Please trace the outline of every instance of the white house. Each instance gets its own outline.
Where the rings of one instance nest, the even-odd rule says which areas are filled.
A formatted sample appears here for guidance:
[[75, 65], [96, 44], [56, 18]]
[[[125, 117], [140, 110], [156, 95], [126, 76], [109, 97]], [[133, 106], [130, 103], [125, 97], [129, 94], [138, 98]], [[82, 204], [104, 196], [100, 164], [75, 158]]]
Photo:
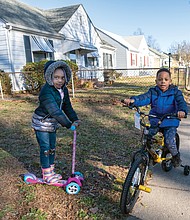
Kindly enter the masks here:
[[[123, 73], [124, 77], [126, 75], [130, 75], [130, 71], [127, 71], [125, 70], [129, 68], [134, 65], [130, 65], [131, 61], [131, 56], [129, 55], [133, 53], [135, 56], [138, 54], [138, 50], [126, 41], [123, 37], [105, 30], [99, 29], [97, 27], [97, 30], [102, 40], [104, 40], [114, 47], [115, 47], [114, 54], [110, 54], [111, 57], [112, 55], [113, 62], [114, 64], [112, 68], [117, 69], [117, 71]], [[111, 66], [108, 66], [108, 68], [111, 68]], [[134, 66], [135, 68], [135, 65]]]
[[[139, 35], [123, 37], [105, 30], [100, 29], [96, 28], [101, 38], [115, 47], [115, 51], [114, 56], [112, 55], [115, 60], [115, 66], [112, 67], [125, 76], [148, 75], [154, 74], [156, 70], [147, 70], [145, 69], [155, 68], [159, 68], [163, 66], [167, 57], [164, 54], [157, 51], [156, 50], [149, 47], [148, 46], [145, 38], [144, 35]], [[139, 70], [140, 68], [146, 70]]]
[[27, 5], [17, 0], [0, 0], [0, 69], [10, 73], [12, 80], [13, 90], [23, 90], [22, 69], [26, 63], [39, 61], [44, 59], [51, 60], [70, 60], [76, 63], [79, 67], [79, 73], [81, 78], [90, 79], [95, 78], [103, 82], [103, 69], [117, 69], [117, 71], [123, 73], [123, 76], [131, 76], [143, 74], [137, 69], [142, 68], [150, 68], [155, 66], [155, 57], [159, 55], [148, 48], [144, 35], [123, 37], [118, 35], [95, 27], [84, 8], [81, 4], [66, 7], [44, 10]]
[[[21, 72], [24, 65], [28, 62], [32, 62], [39, 61], [43, 59], [54, 60], [62, 59], [76, 62], [81, 69], [88, 68], [94, 69], [95, 68], [103, 68], [103, 55], [99, 54], [103, 45], [102, 51], [105, 49], [105, 45], [100, 38], [93, 24], [82, 5], [76, 5], [48, 10], [44, 10], [30, 6], [16, 0], [0, 0], [0, 69], [11, 73], [13, 84], [14, 85], [13, 90], [18, 90], [23, 89], [22, 86], [21, 74], [13, 74], [16, 72]], [[102, 76], [96, 76], [92, 77], [101, 78]], [[111, 47], [110, 47], [111, 51], [115, 50]], [[109, 47], [106, 48], [109, 52]]]

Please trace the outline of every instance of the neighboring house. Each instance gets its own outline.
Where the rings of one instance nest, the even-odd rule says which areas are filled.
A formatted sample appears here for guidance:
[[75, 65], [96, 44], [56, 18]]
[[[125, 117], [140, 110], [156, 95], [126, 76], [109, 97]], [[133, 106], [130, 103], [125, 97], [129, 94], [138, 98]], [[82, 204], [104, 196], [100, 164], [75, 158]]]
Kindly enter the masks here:
[[[29, 62], [39, 61], [43, 59], [54, 60], [62, 59], [66, 60], [70, 60], [76, 63], [81, 68], [102, 68], [103, 62], [102, 56], [99, 53], [102, 42], [94, 26], [82, 5], [76, 5], [48, 10], [44, 10], [29, 6], [16, 0], [0, 0], [0, 69], [10, 73], [21, 72], [24, 65]], [[18, 90], [23, 89], [22, 74], [11, 74], [13, 83], [13, 90]], [[99, 78], [103, 76], [94, 75], [95, 78]]]
[[118, 69], [118, 72], [120, 72], [125, 76], [131, 76], [149, 74], [148, 72], [140, 71], [139, 72], [139, 68], [150, 68], [154, 66], [153, 63], [152, 57], [150, 56], [150, 52], [144, 36], [145, 35], [133, 36], [123, 37], [113, 33], [100, 29], [96, 28], [101, 38], [115, 47], [115, 61], [116, 65], [112, 68]]
[[[131, 58], [130, 54], [134, 53], [135, 58], [138, 53], [138, 50], [131, 45], [122, 37], [116, 34], [109, 32], [105, 30], [99, 29], [97, 27], [97, 32], [98, 32], [102, 40], [103, 40], [106, 42], [107, 42], [115, 48], [114, 53], [110, 54], [110, 58], [111, 56], [113, 61], [112, 63], [115, 64], [107, 67], [110, 68], [117, 69], [117, 71], [122, 73], [125, 76], [130, 74], [130, 72], [125, 70], [130, 67], [134, 65], [132, 64], [131, 66]], [[133, 72], [134, 74], [134, 71]]]
[[[146, 70], [147, 67], [148, 68], [159, 68], [165, 65], [168, 65], [169, 60], [169, 56], [163, 53], [161, 53], [149, 47], [148, 46], [145, 38], [144, 35], [139, 35], [123, 37], [113, 33], [100, 29], [96, 28], [101, 38], [115, 47], [115, 56], [113, 56], [115, 60], [115, 66], [113, 66], [114, 69], [118, 69], [118, 72], [120, 72], [125, 76], [146, 75], [150, 75], [155, 73], [155, 71]], [[140, 68], [145, 69], [145, 70], [139, 70]], [[123, 70], [127, 68], [127, 71]]]
[[125, 40], [135, 48], [138, 52], [139, 53], [135, 56], [131, 52], [131, 60], [133, 60], [133, 62], [131, 62], [131, 67], [134, 66], [138, 67], [139, 68], [143, 68], [150, 67], [152, 65], [149, 54], [149, 49], [146, 41], [144, 35], [133, 35], [135, 36], [130, 36], [124, 37]]

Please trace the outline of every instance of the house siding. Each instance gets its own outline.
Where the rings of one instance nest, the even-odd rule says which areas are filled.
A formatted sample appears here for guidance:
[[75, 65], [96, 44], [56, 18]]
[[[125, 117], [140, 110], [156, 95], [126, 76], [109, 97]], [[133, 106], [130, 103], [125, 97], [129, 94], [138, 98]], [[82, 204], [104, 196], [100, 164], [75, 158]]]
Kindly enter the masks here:
[[69, 20], [64, 26], [61, 30], [60, 33], [62, 33], [66, 38], [67, 39], [76, 40], [74, 41], [78, 40], [82, 43], [86, 44], [87, 45], [94, 45], [99, 46], [101, 40], [100, 40], [94, 27], [92, 23], [88, 17], [82, 6], [81, 5], [78, 9], [72, 16]]
[[116, 59], [115, 64], [116, 62], [115, 68], [118, 69], [126, 69], [127, 67], [127, 62], [130, 62], [130, 56], [128, 59], [127, 54], [127, 49], [122, 46], [122, 45], [105, 34], [100, 31], [98, 31], [99, 34], [101, 38], [110, 44], [114, 47], [117, 48], [115, 54], [115, 61]]
[[12, 54], [12, 60], [14, 67], [14, 72], [21, 72], [23, 68], [23, 67], [26, 63], [25, 50], [24, 46], [24, 42], [23, 35], [26, 33], [22, 33], [17, 31], [12, 31], [10, 37], [10, 43]]
[[7, 30], [4, 28], [4, 24], [0, 22], [0, 69], [6, 71], [4, 72], [9, 72], [11, 71], [10, 64], [10, 59], [8, 46], [7, 41], [7, 32], [6, 34]]

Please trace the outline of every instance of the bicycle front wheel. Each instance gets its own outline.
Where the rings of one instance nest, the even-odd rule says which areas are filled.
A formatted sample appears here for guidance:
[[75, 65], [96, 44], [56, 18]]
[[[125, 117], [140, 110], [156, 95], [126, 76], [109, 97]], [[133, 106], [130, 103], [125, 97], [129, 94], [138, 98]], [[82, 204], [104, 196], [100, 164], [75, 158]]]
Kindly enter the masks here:
[[139, 189], [139, 185], [144, 185], [145, 178], [146, 174], [146, 168], [147, 166], [145, 160], [141, 157], [139, 157], [133, 162], [123, 185], [122, 194], [121, 193], [120, 203], [120, 207], [121, 211], [123, 214], [127, 214], [131, 212], [139, 196], [140, 191]]

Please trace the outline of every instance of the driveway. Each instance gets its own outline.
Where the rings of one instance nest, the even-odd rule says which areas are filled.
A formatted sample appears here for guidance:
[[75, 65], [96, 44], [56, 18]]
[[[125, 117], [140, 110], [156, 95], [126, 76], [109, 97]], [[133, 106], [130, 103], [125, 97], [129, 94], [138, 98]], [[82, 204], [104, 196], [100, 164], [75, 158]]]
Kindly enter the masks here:
[[[190, 173], [187, 177], [183, 173], [183, 167], [175, 168], [168, 172], [164, 172], [161, 168], [160, 163], [153, 168], [153, 176], [151, 180], [149, 180], [149, 187], [151, 187], [152, 191], [151, 193], [141, 192], [139, 199], [134, 208], [130, 216], [122, 218], [129, 220], [189, 220], [190, 218]], [[182, 120], [178, 132], [180, 136], [180, 146], [181, 158], [184, 165], [190, 165], [190, 113], [189, 113], [188, 118]], [[189, 112], [190, 112], [190, 105], [189, 108]]]

